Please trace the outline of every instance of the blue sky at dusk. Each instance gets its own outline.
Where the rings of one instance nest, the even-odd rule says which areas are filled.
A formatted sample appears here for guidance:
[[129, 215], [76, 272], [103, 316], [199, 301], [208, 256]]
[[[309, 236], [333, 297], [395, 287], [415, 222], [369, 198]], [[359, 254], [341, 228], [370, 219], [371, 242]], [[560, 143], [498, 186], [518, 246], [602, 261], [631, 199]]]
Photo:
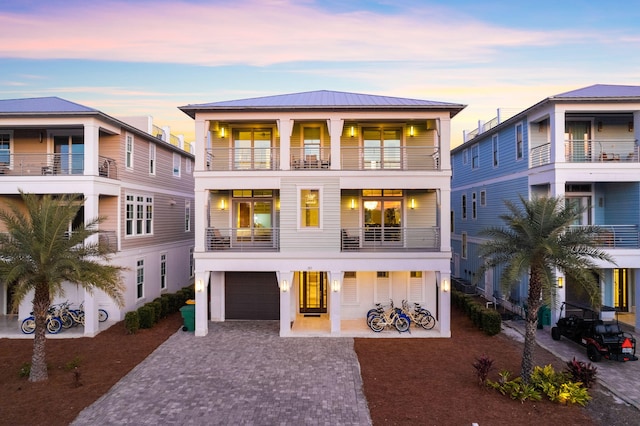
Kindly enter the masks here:
[[552, 95], [594, 84], [640, 85], [640, 1], [597, 2], [584, 0], [521, 2], [454, 0], [443, 1], [251, 0], [116, 1], [54, 0], [45, 1], [3, 2], [0, 6], [0, 99], [57, 96], [98, 109], [113, 116], [152, 115], [157, 125], [170, 125], [173, 132], [193, 139], [193, 121], [176, 108], [183, 105], [314, 90], [334, 90], [462, 103], [469, 106], [452, 121], [453, 145], [460, 143], [463, 130], [475, 127], [478, 121], [494, 118], [497, 108], [522, 109]]

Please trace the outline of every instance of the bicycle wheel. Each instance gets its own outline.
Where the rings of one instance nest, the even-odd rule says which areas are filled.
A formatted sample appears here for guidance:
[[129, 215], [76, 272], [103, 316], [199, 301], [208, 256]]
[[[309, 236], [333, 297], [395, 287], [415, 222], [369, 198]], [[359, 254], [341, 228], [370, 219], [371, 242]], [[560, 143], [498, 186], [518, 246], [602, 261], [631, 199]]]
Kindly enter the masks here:
[[376, 316], [371, 321], [369, 325], [371, 329], [375, 332], [380, 332], [384, 329], [385, 325], [383, 318]]
[[68, 329], [75, 325], [75, 321], [69, 313], [63, 313], [59, 318], [64, 329]]
[[394, 324], [396, 328], [399, 332], [405, 332], [409, 330], [410, 324], [409, 320], [405, 317], [403, 316], [399, 316], [394, 323]]
[[47, 321], [47, 329], [51, 334], [55, 334], [59, 332], [62, 328], [62, 324], [60, 320], [58, 318], [55, 317], [51, 318]]
[[21, 328], [22, 332], [26, 334], [30, 334], [34, 333], [35, 329], [35, 321], [33, 316], [25, 318], [21, 324]]
[[98, 316], [99, 322], [103, 322], [107, 321], [108, 317], [108, 315], [107, 311], [103, 309], [99, 309]]
[[421, 327], [425, 329], [425, 330], [429, 330], [433, 328], [434, 327], [436, 322], [434, 317], [430, 315], [426, 314], [421, 317], [421, 318], [419, 323]]

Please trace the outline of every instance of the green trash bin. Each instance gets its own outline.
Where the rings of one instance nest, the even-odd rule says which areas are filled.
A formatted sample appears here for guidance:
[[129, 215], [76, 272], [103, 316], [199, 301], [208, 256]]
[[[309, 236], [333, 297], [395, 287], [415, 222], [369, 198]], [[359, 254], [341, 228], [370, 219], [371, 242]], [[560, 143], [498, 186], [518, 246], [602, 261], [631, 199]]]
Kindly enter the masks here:
[[538, 329], [543, 329], [543, 326], [550, 326], [551, 324], [551, 313], [550, 309], [547, 305], [543, 305], [539, 308], [538, 313], [538, 323], [537, 325]]
[[179, 308], [183, 319], [183, 324], [182, 331], [195, 331], [195, 304], [189, 304]]

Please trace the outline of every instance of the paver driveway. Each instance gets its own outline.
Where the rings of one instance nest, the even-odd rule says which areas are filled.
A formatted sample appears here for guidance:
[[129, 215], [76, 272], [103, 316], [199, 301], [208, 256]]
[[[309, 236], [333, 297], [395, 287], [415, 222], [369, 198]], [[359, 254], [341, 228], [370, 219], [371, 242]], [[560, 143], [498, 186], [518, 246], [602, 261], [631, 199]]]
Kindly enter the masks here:
[[275, 321], [231, 321], [210, 324], [209, 334], [203, 338], [195, 338], [193, 333], [177, 332], [101, 398], [81, 412], [73, 425], [115, 424], [132, 424], [293, 425], [370, 425], [371, 421], [363, 391], [358, 362], [351, 338], [279, 338], [278, 333], [279, 323]]

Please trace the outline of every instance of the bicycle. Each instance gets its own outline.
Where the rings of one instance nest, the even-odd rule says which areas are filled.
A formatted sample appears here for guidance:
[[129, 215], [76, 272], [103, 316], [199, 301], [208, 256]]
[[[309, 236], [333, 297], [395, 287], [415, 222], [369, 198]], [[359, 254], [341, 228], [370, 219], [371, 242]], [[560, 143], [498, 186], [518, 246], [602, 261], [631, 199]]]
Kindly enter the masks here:
[[[55, 312], [50, 308], [47, 313], [46, 324], [47, 331], [52, 334], [58, 333], [62, 328], [62, 323], [59, 318], [55, 316]], [[21, 329], [24, 334], [31, 334], [35, 332], [36, 325], [34, 316], [32, 311], [30, 316], [24, 319], [21, 324]]]
[[380, 332], [387, 327], [395, 327], [398, 332], [404, 332], [409, 331], [410, 325], [410, 319], [404, 314], [400, 308], [395, 308], [392, 300], [389, 309], [384, 310], [380, 304], [370, 312], [372, 312], [367, 318], [369, 326], [373, 332]]
[[435, 326], [436, 320], [427, 309], [423, 308], [419, 303], [414, 303], [414, 308], [410, 310], [409, 304], [406, 300], [402, 300], [402, 310], [411, 320], [417, 326], [419, 326], [426, 330], [430, 330]]

